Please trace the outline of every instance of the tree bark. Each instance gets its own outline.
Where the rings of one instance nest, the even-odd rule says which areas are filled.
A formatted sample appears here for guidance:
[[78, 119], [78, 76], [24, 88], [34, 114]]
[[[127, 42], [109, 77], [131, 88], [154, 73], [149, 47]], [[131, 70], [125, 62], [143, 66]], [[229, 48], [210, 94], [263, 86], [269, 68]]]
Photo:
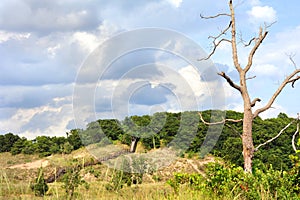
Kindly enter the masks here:
[[138, 142], [140, 138], [133, 136], [132, 135], [130, 150], [131, 153], [134, 153], [136, 151], [137, 145]]
[[241, 72], [240, 70], [240, 83], [241, 89], [240, 91], [244, 104], [243, 129], [242, 138], [243, 151], [242, 152], [244, 160], [244, 171], [248, 173], [252, 173], [252, 160], [254, 156], [254, 149], [252, 133], [253, 118], [252, 105], [247, 87], [246, 76], [246, 72], [242, 70]]
[[243, 149], [244, 167], [244, 171], [248, 173], [252, 173], [252, 159], [254, 155], [254, 147], [252, 137], [252, 131], [253, 115], [251, 109], [246, 108], [244, 111], [243, 129], [242, 140]]

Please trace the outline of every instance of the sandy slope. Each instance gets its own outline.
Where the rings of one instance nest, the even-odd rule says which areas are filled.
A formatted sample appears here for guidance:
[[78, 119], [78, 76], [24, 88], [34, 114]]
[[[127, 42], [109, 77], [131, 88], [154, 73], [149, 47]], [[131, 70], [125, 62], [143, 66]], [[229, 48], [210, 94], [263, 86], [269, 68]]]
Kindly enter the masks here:
[[24, 169], [35, 169], [41, 167], [45, 167], [49, 165], [49, 161], [44, 159], [40, 159], [42, 160], [37, 160], [29, 163], [19, 164], [8, 167], [8, 168], [13, 169], [17, 168]]

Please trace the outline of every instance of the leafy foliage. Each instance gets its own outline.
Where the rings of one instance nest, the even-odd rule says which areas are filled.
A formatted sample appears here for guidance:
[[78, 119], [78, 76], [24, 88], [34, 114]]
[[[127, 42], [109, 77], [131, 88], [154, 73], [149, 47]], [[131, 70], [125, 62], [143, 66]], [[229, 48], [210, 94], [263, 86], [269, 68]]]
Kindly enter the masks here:
[[244, 172], [242, 167], [237, 167], [233, 165], [227, 167], [218, 163], [209, 163], [206, 168], [206, 176], [204, 177], [199, 174], [194, 174], [176, 173], [173, 178], [166, 182], [173, 188], [175, 193], [178, 193], [180, 186], [186, 183], [192, 190], [201, 190], [204, 192], [209, 192], [212, 196], [215, 195], [219, 197], [228, 196], [233, 199], [239, 196], [242, 199], [262, 199], [267, 197], [269, 199], [299, 199], [299, 167], [293, 168], [293, 170], [288, 172], [284, 171], [275, 170], [271, 167], [265, 172], [256, 168], [253, 174], [245, 173]]
[[19, 136], [15, 135], [12, 133], [8, 133], [4, 135], [0, 135], [0, 152], [10, 152], [12, 147], [13, 147], [14, 143], [18, 141], [20, 138]]
[[84, 185], [87, 190], [89, 187], [88, 183], [86, 182], [80, 174], [81, 168], [76, 159], [75, 159], [69, 168], [67, 168], [66, 172], [63, 177], [62, 179], [63, 185], [62, 187], [64, 188], [67, 195], [67, 199], [70, 200], [74, 198], [74, 195], [76, 195], [75, 191], [80, 185]]
[[43, 170], [44, 169], [40, 168], [39, 167], [38, 176], [35, 181], [30, 187], [31, 187], [32, 191], [34, 191], [34, 192], [36, 196], [44, 196], [48, 190], [49, 188], [46, 182], [45, 182]]

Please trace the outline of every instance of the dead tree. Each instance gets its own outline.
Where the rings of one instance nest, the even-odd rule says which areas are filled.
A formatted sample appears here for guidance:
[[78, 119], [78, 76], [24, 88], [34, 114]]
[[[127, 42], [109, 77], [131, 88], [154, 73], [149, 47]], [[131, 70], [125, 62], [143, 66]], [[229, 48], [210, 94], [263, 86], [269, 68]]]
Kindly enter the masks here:
[[136, 152], [137, 144], [140, 139], [139, 137], [133, 136], [131, 138], [130, 152], [133, 153], [135, 153]]
[[[199, 15], [203, 19], [209, 19], [221, 17], [229, 17], [229, 23], [227, 27], [223, 30], [216, 36], [209, 36], [209, 39], [213, 39], [213, 48], [209, 55], [205, 58], [199, 60], [205, 60], [210, 58], [215, 52], [221, 43], [229, 43], [231, 46], [232, 58], [234, 66], [237, 71], [239, 75], [239, 83], [235, 83], [224, 71], [217, 74], [225, 79], [230, 86], [239, 92], [243, 101], [243, 109], [244, 113], [243, 118], [243, 129], [241, 137], [242, 139], [243, 150], [244, 168], [245, 172], [252, 173], [252, 160], [254, 155], [255, 149], [253, 143], [252, 130], [253, 120], [261, 113], [269, 109], [286, 85], [290, 84], [294, 87], [295, 82], [300, 79], [300, 71], [290, 55], [290, 59], [295, 66], [295, 70], [289, 75], [284, 79], [267, 103], [262, 107], [254, 111], [253, 108], [256, 104], [262, 100], [260, 98], [256, 98], [252, 99], [249, 94], [248, 89], [248, 81], [256, 77], [247, 77], [247, 74], [252, 67], [253, 61], [254, 56], [268, 34], [268, 28], [271, 26], [260, 27], [259, 30], [258, 35], [251, 39], [250, 39], [248, 43], [243, 42], [245, 47], [249, 47], [250, 49], [248, 56], [247, 62], [245, 66], [241, 66], [239, 61], [238, 48], [238, 39], [237, 35], [236, 24], [235, 9], [233, 5], [233, 0], [229, 0], [228, 7], [229, 5], [229, 13], [220, 13], [214, 16], [207, 16]], [[230, 36], [227, 37], [228, 32]]]

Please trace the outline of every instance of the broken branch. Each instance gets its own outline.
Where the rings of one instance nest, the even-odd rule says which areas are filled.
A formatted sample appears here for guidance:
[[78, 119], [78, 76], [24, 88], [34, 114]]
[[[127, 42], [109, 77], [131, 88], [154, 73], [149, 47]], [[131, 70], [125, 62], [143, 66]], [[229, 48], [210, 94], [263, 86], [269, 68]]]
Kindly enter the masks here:
[[300, 79], [300, 76], [299, 76], [295, 77], [295, 78], [290, 80], [289, 82], [288, 80], [288, 83], [292, 83], [292, 88], [294, 88], [294, 85], [296, 81]]
[[236, 89], [241, 92], [241, 90], [240, 86], [233, 82], [230, 77], [225, 74], [225, 72], [219, 72], [218, 75], [222, 76], [225, 80], [226, 78], [227, 83], [228, 82], [230, 86]]
[[246, 80], [248, 80], [256, 78], [256, 76], [254, 76], [246, 78]]
[[259, 98], [255, 98], [251, 103], [251, 107], [254, 107], [256, 103], [256, 102], [260, 102], [262, 100]]

